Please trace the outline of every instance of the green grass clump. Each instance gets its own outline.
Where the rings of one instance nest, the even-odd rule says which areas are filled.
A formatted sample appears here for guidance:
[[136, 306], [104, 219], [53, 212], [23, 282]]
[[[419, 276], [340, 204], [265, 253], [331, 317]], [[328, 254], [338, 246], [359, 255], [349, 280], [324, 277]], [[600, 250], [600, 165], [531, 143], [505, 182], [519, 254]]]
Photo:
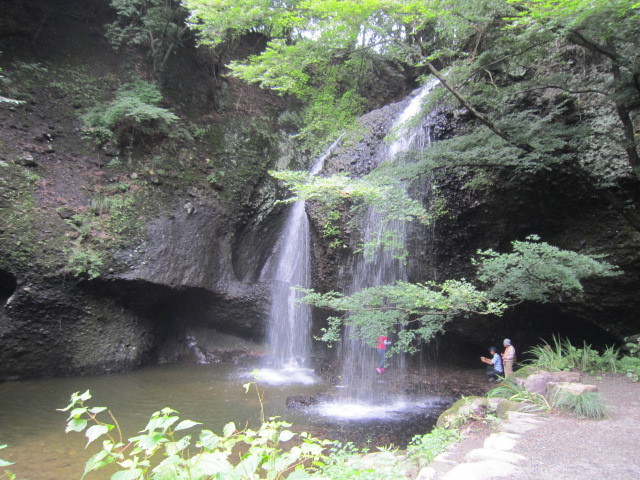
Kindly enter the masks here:
[[558, 336], [554, 336], [551, 344], [545, 342], [532, 348], [527, 352], [532, 358], [531, 364], [538, 368], [548, 371], [558, 371], [579, 370], [591, 373], [618, 372], [618, 365], [619, 349], [612, 346], [606, 347], [602, 354], [584, 342], [582, 348], [574, 347], [568, 338], [562, 339]]
[[597, 392], [586, 392], [577, 395], [567, 392], [558, 393], [558, 395], [554, 402], [554, 407], [568, 411], [582, 417], [593, 419], [599, 419], [604, 418], [607, 414], [607, 407], [601, 395]]
[[551, 406], [546, 398], [542, 395], [538, 393], [532, 392], [508, 379], [486, 393], [488, 398], [505, 398], [509, 400], [523, 404], [522, 411], [539, 412], [547, 413], [551, 410]]

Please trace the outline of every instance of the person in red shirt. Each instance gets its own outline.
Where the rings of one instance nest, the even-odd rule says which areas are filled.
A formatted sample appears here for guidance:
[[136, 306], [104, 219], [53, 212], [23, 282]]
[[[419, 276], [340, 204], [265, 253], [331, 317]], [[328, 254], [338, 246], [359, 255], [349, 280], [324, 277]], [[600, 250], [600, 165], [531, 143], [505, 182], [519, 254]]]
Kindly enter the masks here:
[[376, 369], [378, 373], [382, 373], [382, 372], [386, 371], [385, 364], [385, 357], [387, 346], [391, 344], [391, 341], [389, 341], [387, 336], [382, 335], [378, 337], [378, 343], [377, 348], [379, 361], [378, 366]]

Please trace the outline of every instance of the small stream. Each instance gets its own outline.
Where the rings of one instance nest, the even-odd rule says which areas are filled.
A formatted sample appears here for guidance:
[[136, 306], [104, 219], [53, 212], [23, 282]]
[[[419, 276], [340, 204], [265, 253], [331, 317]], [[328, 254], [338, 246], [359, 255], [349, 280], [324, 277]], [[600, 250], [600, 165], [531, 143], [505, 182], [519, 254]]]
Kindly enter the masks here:
[[[152, 413], [168, 406], [178, 411], [181, 418], [201, 422], [204, 427], [219, 433], [227, 422], [234, 421], [239, 426], [259, 424], [260, 404], [254, 391], [245, 392], [243, 384], [253, 380], [252, 369], [228, 364], [205, 365], [178, 363], [152, 366], [124, 374], [32, 380], [0, 384], [0, 444], [8, 444], [8, 448], [0, 451], [0, 458], [15, 462], [11, 469], [20, 479], [41, 480], [79, 479], [82, 475], [84, 464], [95, 451], [94, 445], [85, 450], [84, 437], [76, 433], [65, 434], [66, 414], [55, 410], [67, 406], [72, 392], [90, 390], [93, 396], [89, 405], [109, 407], [118, 420], [127, 439], [143, 429]], [[469, 371], [437, 368], [430, 370], [419, 378], [398, 379], [391, 376], [376, 385], [382, 391], [403, 390], [403, 401], [395, 404], [352, 406], [332, 402], [343, 385], [328, 385], [316, 378], [311, 371], [286, 372], [271, 377], [266, 374], [259, 384], [264, 393], [265, 417], [280, 416], [294, 424], [293, 430], [307, 431], [319, 437], [353, 442], [361, 446], [373, 447], [392, 444], [403, 448], [414, 435], [429, 432], [440, 412], [463, 394], [482, 393], [487, 387], [482, 370]], [[294, 395], [318, 399], [320, 403], [296, 409], [286, 409], [287, 397]], [[106, 474], [93, 474], [88, 478], [96, 479], [109, 478]], [[296, 384], [287, 382], [299, 376]]]

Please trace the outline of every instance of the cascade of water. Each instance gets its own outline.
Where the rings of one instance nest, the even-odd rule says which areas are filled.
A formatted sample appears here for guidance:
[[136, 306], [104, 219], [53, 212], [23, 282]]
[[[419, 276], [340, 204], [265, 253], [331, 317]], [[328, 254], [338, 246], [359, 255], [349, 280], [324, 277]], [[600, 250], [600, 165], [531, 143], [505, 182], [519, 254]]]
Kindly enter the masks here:
[[[312, 370], [306, 366], [310, 358], [311, 343], [311, 307], [297, 301], [303, 295], [291, 287], [299, 286], [305, 288], [311, 288], [311, 250], [309, 221], [306, 214], [304, 201], [297, 201], [289, 208], [282, 235], [282, 240], [277, 253], [276, 271], [272, 282], [270, 311], [267, 338], [270, 354], [268, 358], [271, 369], [262, 369], [260, 378], [271, 383], [313, 383]], [[322, 168], [324, 161], [339, 140], [338, 138], [315, 162], [310, 171], [311, 176], [316, 175]]]
[[[345, 340], [341, 349], [343, 356], [342, 383], [345, 388], [342, 397], [351, 402], [390, 401], [388, 390], [379, 383], [380, 374], [376, 372], [377, 362], [377, 353], [375, 349], [361, 341], [350, 339], [351, 331], [349, 327], [345, 331]], [[348, 293], [356, 292], [364, 288], [393, 283], [399, 280], [407, 280], [408, 273], [405, 263], [395, 258], [396, 251], [392, 248], [378, 250], [372, 260], [368, 261], [361, 256], [356, 259], [350, 273], [351, 283], [348, 289]], [[419, 111], [423, 99], [436, 84], [431, 82], [420, 89], [396, 121], [392, 130], [396, 139], [378, 159], [390, 159], [405, 152], [424, 148], [430, 141], [427, 129], [423, 125], [413, 126], [407, 125]], [[405, 222], [395, 221], [385, 223], [374, 209], [369, 209], [363, 221], [363, 241], [367, 243], [375, 239], [380, 240], [385, 232], [392, 230], [403, 243], [405, 238]], [[394, 378], [402, 374], [405, 368], [404, 358], [400, 356], [393, 360]], [[393, 332], [380, 332], [381, 335], [389, 335]]]

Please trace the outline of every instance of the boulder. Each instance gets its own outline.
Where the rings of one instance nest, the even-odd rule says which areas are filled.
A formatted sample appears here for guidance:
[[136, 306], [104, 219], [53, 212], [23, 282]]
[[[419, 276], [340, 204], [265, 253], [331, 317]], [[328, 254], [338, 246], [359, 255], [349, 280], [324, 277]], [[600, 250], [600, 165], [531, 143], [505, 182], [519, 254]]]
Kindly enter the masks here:
[[524, 379], [518, 379], [518, 384], [526, 389], [530, 392], [545, 395], [547, 391], [547, 385], [553, 378], [550, 372], [537, 372], [530, 375]]
[[311, 396], [299, 395], [292, 396], [288, 396], [286, 400], [286, 405], [288, 409], [296, 409], [313, 405], [317, 404], [319, 402], [315, 398]]
[[555, 398], [559, 395], [565, 393], [577, 396], [581, 395], [587, 392], [597, 392], [598, 388], [594, 385], [570, 382], [550, 382], [548, 388], [547, 397], [551, 399]]
[[558, 372], [550, 372], [552, 382], [568, 382], [579, 383], [581, 380], [581, 373], [576, 371], [562, 371]]

